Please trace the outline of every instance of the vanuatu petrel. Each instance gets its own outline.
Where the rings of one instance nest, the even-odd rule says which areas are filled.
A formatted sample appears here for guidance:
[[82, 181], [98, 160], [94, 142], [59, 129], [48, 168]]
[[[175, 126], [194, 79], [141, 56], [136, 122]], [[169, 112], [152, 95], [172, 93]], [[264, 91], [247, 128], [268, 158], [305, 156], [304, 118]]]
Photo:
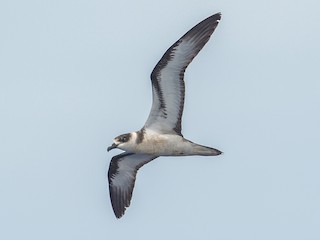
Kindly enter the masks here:
[[148, 118], [142, 129], [138, 131], [121, 135], [115, 138], [112, 145], [108, 147], [108, 151], [115, 148], [126, 151], [113, 157], [110, 163], [108, 174], [109, 186], [109, 192], [114, 213], [117, 218], [122, 217], [131, 200], [137, 172], [140, 167], [160, 156], [189, 156], [193, 155], [210, 156], [220, 155], [222, 152], [213, 148], [200, 145], [192, 142], [184, 138], [181, 132], [181, 122], [184, 104], [185, 92], [184, 73], [187, 67], [207, 42], [217, 26], [221, 18], [221, 13], [217, 13], [209, 17], [196, 25], [171, 46], [164, 54], [153, 70], [151, 74], [153, 101], [151, 110]]

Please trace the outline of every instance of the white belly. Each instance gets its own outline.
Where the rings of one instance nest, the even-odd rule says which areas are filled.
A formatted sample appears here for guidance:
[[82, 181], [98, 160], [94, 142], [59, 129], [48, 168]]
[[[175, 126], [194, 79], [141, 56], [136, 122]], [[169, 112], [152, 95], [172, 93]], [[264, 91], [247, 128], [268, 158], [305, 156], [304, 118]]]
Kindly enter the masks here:
[[171, 135], [167, 134], [161, 135], [146, 134], [145, 137], [141, 143], [136, 146], [135, 152], [138, 153], [144, 153], [152, 155], [165, 156], [177, 156], [190, 155], [192, 150], [192, 143], [177, 135]]

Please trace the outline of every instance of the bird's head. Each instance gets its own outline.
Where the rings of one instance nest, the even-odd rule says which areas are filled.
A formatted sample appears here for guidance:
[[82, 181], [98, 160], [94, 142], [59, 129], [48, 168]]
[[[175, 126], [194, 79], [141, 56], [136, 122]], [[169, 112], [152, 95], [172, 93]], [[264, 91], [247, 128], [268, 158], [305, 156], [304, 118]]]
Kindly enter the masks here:
[[108, 147], [107, 151], [109, 151], [115, 148], [118, 148], [125, 151], [131, 151], [133, 142], [132, 135], [132, 133], [126, 133], [128, 134], [124, 134], [120, 135], [113, 139], [113, 143], [112, 145]]

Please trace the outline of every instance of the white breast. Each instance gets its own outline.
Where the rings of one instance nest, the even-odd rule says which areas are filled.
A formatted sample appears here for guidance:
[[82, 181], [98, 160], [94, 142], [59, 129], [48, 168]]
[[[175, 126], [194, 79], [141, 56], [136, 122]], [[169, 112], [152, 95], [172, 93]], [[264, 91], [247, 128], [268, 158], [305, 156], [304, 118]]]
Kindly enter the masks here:
[[176, 156], [189, 155], [191, 148], [191, 143], [180, 136], [175, 134], [159, 134], [155, 132], [147, 130], [145, 133], [143, 141], [139, 144], [137, 144], [135, 152], [138, 153], [144, 153], [152, 155], [165, 156]]

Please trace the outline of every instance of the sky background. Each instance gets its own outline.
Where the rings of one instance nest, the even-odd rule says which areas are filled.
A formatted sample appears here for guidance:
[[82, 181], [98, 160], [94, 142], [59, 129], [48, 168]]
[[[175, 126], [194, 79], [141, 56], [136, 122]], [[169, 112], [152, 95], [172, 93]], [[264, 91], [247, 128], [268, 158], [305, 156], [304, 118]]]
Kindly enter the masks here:
[[[281, 240], [320, 239], [320, 72], [320, 4], [318, 0], [245, 0], [241, 1], [219, 0], [164, 0], [160, 1], [58, 0], [1, 0], [0, 6], [0, 239], [64, 240], [155, 239]], [[121, 152], [117, 149], [108, 153], [107, 149], [116, 135], [141, 129], [148, 115], [151, 105], [151, 85], [149, 77], [153, 68], [167, 48], [197, 23], [216, 12], [222, 12], [222, 19], [213, 36], [186, 71], [186, 100], [183, 121], [183, 135], [194, 142], [220, 149], [225, 153], [218, 157], [163, 157], [146, 165], [139, 171], [131, 205], [120, 220], [115, 218], [110, 204], [107, 180], [107, 171], [111, 157]]]

